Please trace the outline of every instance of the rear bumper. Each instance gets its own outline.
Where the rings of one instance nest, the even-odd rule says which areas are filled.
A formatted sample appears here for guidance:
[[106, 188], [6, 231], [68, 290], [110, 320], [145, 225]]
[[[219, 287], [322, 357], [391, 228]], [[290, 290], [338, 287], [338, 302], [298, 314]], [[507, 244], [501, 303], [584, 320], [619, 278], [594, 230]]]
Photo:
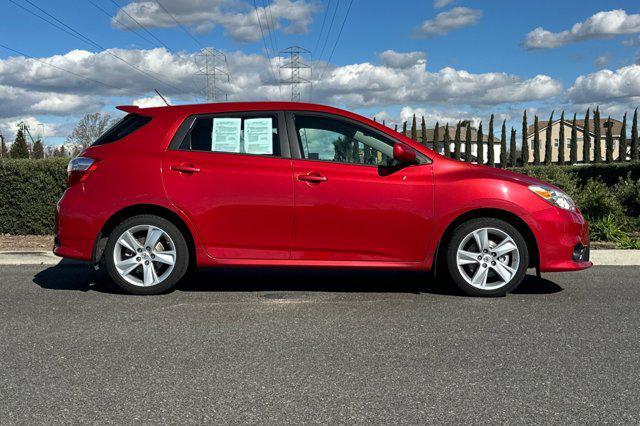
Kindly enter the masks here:
[[591, 267], [592, 263], [589, 259], [590, 250], [589, 245], [589, 229], [588, 224], [579, 212], [570, 212], [553, 207], [539, 213], [535, 219], [538, 224], [537, 237], [540, 259], [540, 271], [545, 272], [574, 271], [581, 270]]
[[81, 188], [71, 188], [66, 191], [56, 206], [55, 221], [55, 235], [53, 253], [57, 256], [85, 261], [92, 261], [92, 253], [96, 235], [99, 230], [89, 216], [81, 214], [78, 208], [71, 208], [78, 205], [79, 198], [83, 195]]

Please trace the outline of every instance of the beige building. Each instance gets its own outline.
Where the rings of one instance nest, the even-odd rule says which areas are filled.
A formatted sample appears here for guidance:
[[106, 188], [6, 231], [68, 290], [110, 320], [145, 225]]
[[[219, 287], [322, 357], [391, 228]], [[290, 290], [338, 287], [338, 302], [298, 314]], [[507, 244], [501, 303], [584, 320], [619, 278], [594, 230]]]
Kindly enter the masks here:
[[[433, 149], [434, 133], [436, 129], [426, 129], [426, 144], [423, 139], [421, 129], [417, 130], [417, 140], [423, 143], [428, 147]], [[477, 162], [477, 146], [478, 132], [476, 128], [471, 127], [471, 154], [474, 162]], [[500, 156], [500, 134], [494, 134], [494, 141], [493, 146], [495, 163], [498, 163]], [[439, 127], [438, 150], [440, 154], [444, 154], [445, 125]], [[467, 130], [466, 126], [468, 122], [463, 122], [461, 129], [461, 155], [464, 160], [466, 144], [465, 139]], [[453, 153], [455, 148], [455, 141], [456, 124], [449, 125], [450, 152]], [[483, 163], [488, 162], [488, 139], [487, 128], [483, 136], [484, 147], [483, 154], [484, 159]], [[507, 139], [507, 150], [509, 142]]]
[[[560, 135], [560, 119], [553, 121], [551, 130], [552, 148], [552, 162], [558, 162]], [[576, 120], [577, 142], [577, 158], [578, 162], [583, 162], [584, 130], [584, 120]], [[619, 120], [611, 119], [612, 132], [614, 141], [613, 158], [617, 160], [619, 152], [619, 141], [622, 124]], [[542, 162], [546, 157], [546, 132], [548, 121], [540, 121], [538, 133], [540, 142], [540, 158]], [[564, 125], [564, 135], [565, 141], [564, 154], [564, 158], [567, 163], [570, 159], [570, 145], [572, 126], [572, 120], [569, 121], [565, 120]], [[608, 123], [607, 118], [601, 119], [600, 127], [601, 145], [601, 157], [604, 161], [606, 157], [606, 135]], [[534, 125], [528, 126], [529, 162], [533, 162], [533, 153]], [[590, 161], [594, 161], [595, 143], [593, 129], [593, 120], [590, 120], [589, 126], [590, 128]], [[627, 148], [627, 157], [629, 154], [629, 148]]]

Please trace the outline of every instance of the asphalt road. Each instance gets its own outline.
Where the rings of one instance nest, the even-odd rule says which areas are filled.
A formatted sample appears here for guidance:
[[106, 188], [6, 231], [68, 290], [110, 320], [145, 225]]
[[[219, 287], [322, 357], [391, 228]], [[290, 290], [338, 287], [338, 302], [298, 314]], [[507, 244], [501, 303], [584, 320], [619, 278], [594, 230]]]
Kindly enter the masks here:
[[468, 298], [452, 292], [418, 274], [384, 272], [270, 271], [223, 271], [198, 275], [173, 293], [155, 297], [136, 297], [118, 293], [100, 274], [85, 267], [60, 265], [55, 267], [0, 267], [0, 423], [128, 423], [132, 422], [211, 423], [480, 423], [640, 422], [640, 267], [599, 267], [579, 273], [545, 274], [543, 281], [530, 276], [517, 293], [498, 299]]

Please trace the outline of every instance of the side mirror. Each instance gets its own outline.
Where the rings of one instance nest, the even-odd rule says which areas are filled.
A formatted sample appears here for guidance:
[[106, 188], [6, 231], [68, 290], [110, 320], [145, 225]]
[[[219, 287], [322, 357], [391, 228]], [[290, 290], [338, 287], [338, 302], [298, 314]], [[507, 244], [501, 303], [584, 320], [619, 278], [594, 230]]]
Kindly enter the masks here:
[[410, 149], [399, 143], [395, 143], [393, 147], [393, 155], [394, 159], [400, 163], [404, 164], [411, 163], [415, 163], [416, 159], [416, 155], [414, 151]]

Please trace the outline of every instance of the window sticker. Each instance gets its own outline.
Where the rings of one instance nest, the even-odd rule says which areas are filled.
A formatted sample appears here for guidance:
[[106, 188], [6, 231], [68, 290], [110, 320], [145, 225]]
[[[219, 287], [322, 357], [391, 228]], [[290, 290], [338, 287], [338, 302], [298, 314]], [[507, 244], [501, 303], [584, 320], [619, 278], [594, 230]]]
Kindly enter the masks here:
[[245, 153], [250, 154], [264, 154], [273, 155], [273, 138], [272, 134], [273, 122], [273, 118], [255, 118], [253, 119], [245, 119], [244, 124], [244, 143]]
[[241, 122], [241, 118], [214, 118], [214, 121], [212, 131], [212, 151], [223, 152], [233, 152], [240, 153]]

